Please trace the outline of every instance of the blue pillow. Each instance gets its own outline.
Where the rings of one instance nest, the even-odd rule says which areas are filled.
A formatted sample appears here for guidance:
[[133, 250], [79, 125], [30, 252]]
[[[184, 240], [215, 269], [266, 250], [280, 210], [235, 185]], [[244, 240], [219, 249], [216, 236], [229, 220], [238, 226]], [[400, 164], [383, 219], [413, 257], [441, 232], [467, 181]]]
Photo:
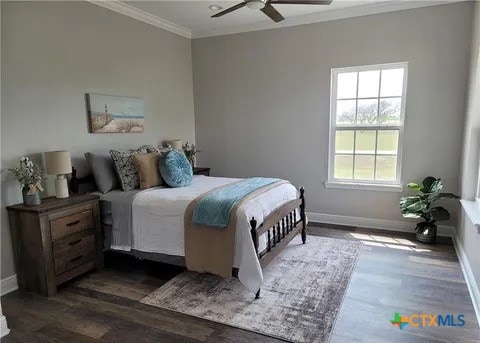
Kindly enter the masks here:
[[184, 187], [190, 185], [193, 178], [193, 174], [192, 167], [188, 160], [184, 154], [176, 150], [172, 150], [167, 153], [161, 156], [159, 162], [159, 167], [160, 173], [164, 181], [171, 187]]

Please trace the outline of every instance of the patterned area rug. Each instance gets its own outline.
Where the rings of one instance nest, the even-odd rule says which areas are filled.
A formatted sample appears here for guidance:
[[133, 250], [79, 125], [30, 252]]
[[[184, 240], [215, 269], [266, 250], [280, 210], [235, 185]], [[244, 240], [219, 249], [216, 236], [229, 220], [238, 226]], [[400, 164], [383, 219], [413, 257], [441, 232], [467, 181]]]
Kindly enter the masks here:
[[333, 327], [362, 247], [361, 243], [352, 241], [308, 236], [306, 245], [302, 245], [298, 236], [264, 269], [264, 280], [260, 298], [255, 300], [253, 294], [245, 289], [236, 277], [228, 281], [209, 274], [201, 274], [188, 271], [180, 274], [140, 301], [147, 304], [198, 317], [293, 342], [327, 342]]

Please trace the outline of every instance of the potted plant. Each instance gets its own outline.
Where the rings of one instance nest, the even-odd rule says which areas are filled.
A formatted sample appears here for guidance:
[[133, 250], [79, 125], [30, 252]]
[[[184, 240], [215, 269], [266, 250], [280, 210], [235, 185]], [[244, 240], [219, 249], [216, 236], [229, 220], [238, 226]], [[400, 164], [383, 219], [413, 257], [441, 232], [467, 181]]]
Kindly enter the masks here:
[[442, 193], [443, 185], [440, 178], [429, 176], [423, 180], [422, 185], [415, 183], [409, 183], [407, 187], [418, 192], [415, 196], [402, 197], [400, 201], [400, 206], [403, 217], [408, 218], [422, 218], [425, 220], [417, 224], [416, 229], [416, 237], [419, 242], [428, 243], [434, 243], [436, 239], [437, 229], [436, 222], [450, 219], [450, 212], [443, 207], [434, 205], [437, 200], [446, 198], [455, 199], [460, 198], [456, 195], [451, 193]]
[[189, 161], [192, 166], [192, 170], [195, 166], [196, 156], [200, 151], [201, 150], [198, 150], [196, 145], [192, 143], [187, 141], [183, 147], [183, 150], [185, 155]]
[[42, 166], [35, 163], [26, 157], [22, 157], [18, 167], [11, 169], [7, 169], [12, 172], [17, 181], [21, 184], [22, 188], [23, 201], [25, 205], [30, 206], [39, 205], [41, 201], [39, 192], [44, 190], [42, 189], [41, 182], [44, 178], [44, 172]]

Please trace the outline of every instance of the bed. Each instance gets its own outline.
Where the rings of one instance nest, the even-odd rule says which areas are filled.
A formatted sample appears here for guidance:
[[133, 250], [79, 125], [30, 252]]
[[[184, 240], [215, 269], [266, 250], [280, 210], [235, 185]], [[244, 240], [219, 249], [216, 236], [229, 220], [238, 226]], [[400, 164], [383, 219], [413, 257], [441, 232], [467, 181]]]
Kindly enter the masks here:
[[[133, 255], [140, 258], [178, 265], [185, 266], [184, 221], [184, 214], [187, 207], [196, 198], [209, 191], [241, 180], [232, 178], [210, 177], [199, 175], [194, 177], [190, 186], [178, 188], [160, 187], [143, 190], [124, 191], [116, 190], [104, 194], [96, 193], [101, 196], [101, 219], [105, 240], [105, 248]], [[260, 290], [263, 279], [262, 269], [300, 232], [303, 244], [306, 240], [305, 196], [303, 187], [298, 190], [289, 183], [282, 183], [247, 201], [239, 207], [237, 213], [235, 237], [235, 250], [233, 268], [233, 275], [239, 278], [244, 286], [255, 294], [257, 299], [260, 295]]]

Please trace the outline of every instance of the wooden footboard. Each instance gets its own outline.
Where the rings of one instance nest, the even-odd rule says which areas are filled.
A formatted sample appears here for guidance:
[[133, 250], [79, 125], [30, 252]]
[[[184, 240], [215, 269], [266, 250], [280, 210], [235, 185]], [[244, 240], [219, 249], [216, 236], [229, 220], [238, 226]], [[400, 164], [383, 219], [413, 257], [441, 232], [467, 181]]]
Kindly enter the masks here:
[[[265, 218], [263, 223], [257, 227], [257, 221], [253, 217], [250, 221], [252, 239], [262, 268], [268, 265], [282, 250], [300, 231], [302, 240], [305, 245], [306, 239], [306, 225], [305, 202], [305, 191], [303, 187], [300, 190], [300, 197], [287, 203], [273, 212]], [[259, 252], [259, 237], [266, 233], [267, 247], [263, 250]], [[256, 294], [257, 299], [260, 294], [260, 289]], [[296, 213], [299, 208], [299, 215]]]

